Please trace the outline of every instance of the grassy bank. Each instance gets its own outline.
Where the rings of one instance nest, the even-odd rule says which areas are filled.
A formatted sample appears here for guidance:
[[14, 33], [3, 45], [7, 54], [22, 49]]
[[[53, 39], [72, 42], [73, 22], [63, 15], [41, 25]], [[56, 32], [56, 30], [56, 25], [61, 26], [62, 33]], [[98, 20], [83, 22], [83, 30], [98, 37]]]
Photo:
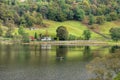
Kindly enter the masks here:
[[[57, 27], [61, 26], [65, 26], [67, 29], [69, 33], [70, 34], [71, 34], [77, 37], [83, 37], [83, 35], [82, 35], [84, 30], [88, 29], [88, 27], [80, 22], [81, 21], [69, 21], [59, 22], [48, 20], [44, 20], [44, 23], [48, 26], [46, 27], [39, 26], [39, 28], [35, 30], [25, 29], [26, 32], [29, 33], [30, 36], [34, 36], [35, 32], [38, 34], [45, 34], [47, 30], [48, 34], [52, 37], [55, 37], [56, 35], [56, 31]], [[91, 25], [99, 30], [98, 31], [104, 35], [111, 37], [109, 35], [109, 30], [113, 27], [119, 27], [120, 24], [119, 21], [113, 21], [111, 22], [105, 22], [105, 23], [101, 25], [93, 24], [95, 25]], [[91, 39], [94, 40], [104, 40], [106, 39], [102, 36], [96, 33], [91, 30], [92, 35], [91, 33]], [[14, 33], [18, 33], [18, 28], [16, 28]]]
[[88, 46], [112, 46], [116, 45], [120, 46], [120, 40], [119, 42], [109, 41], [104, 41], [98, 40], [100, 41], [96, 40], [79, 40], [65, 41], [30, 41], [29, 43], [25, 43], [18, 41], [18, 42], [11, 39], [2, 39], [4, 40], [0, 40], [0, 44], [7, 44], [5, 45], [10, 44], [23, 44], [36, 45], [77, 45], [75, 46], [79, 45], [83, 46], [81, 45]]
[[[48, 20], [44, 20], [44, 23], [48, 26], [46, 27], [40, 27], [40, 28], [35, 30], [25, 29], [26, 32], [29, 33], [30, 36], [34, 36], [35, 32], [38, 34], [42, 33], [43, 34], [47, 33], [45, 32], [47, 31], [50, 36], [55, 37], [56, 35], [56, 31], [57, 27], [61, 26], [65, 26], [67, 29], [69, 33], [70, 34], [71, 34], [77, 37], [83, 37], [83, 31], [87, 29], [89, 29], [84, 25], [80, 23], [82, 22], [76, 21], [69, 21], [59, 22]], [[91, 30], [92, 35], [91, 33], [91, 39], [105, 39], [103, 37], [97, 34], [92, 31]], [[15, 30], [15, 33], [19, 32], [18, 31], [17, 27]]]

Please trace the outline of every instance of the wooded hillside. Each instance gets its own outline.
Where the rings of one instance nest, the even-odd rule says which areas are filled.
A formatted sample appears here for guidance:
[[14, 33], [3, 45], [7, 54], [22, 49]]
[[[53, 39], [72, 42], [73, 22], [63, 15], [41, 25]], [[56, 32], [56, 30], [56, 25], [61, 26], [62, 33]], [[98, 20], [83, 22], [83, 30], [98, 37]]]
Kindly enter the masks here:
[[43, 19], [48, 19], [56, 21], [60, 21], [73, 20], [77, 20], [90, 25], [95, 23], [98, 24], [102, 24], [106, 21], [111, 21], [120, 19], [120, 0], [0, 0], [0, 23], [7, 26], [11, 26], [15, 25], [16, 26], [23, 25], [27, 27], [30, 27], [34, 25], [40, 25], [45, 26], [43, 22]]

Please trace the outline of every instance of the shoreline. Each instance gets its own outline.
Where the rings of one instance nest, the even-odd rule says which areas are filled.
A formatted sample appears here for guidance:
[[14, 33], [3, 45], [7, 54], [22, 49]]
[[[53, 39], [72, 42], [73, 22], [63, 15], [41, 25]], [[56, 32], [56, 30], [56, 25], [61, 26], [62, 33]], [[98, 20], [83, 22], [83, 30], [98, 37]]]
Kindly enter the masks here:
[[120, 46], [120, 42], [114, 42], [106, 41], [102, 41], [88, 40], [75, 40], [71, 41], [32, 41], [29, 43], [24, 43], [18, 42], [20, 43], [15, 42], [15, 43], [12, 41], [0, 41], [0, 44], [7, 44], [5, 45], [9, 44], [13, 45], [11, 44], [18, 44], [31, 45], [79, 45], [77, 46], [81, 45], [88, 46], [90, 45], [93, 46], [91, 45], [96, 46], [110, 46], [114, 45], [112, 46], [116, 45]]

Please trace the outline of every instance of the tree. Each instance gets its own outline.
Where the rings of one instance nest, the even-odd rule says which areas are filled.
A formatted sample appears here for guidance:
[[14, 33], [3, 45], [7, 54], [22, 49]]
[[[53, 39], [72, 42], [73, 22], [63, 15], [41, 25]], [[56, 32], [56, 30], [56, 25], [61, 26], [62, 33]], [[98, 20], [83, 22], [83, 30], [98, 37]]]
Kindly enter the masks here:
[[116, 12], [112, 12], [111, 11], [110, 16], [112, 20], [117, 20], [118, 17]]
[[102, 24], [106, 21], [105, 20], [104, 16], [98, 16], [96, 19], [96, 23], [98, 24]]
[[120, 28], [119, 27], [117, 28], [111, 28], [110, 31], [111, 38], [115, 41], [116, 41], [120, 40]]
[[34, 17], [36, 17], [36, 19], [35, 23], [39, 25], [42, 25], [43, 23], [42, 15], [40, 14], [38, 14]]
[[83, 9], [76, 8], [74, 12], [74, 18], [77, 20], [82, 21], [84, 19], [85, 15], [85, 13]]
[[10, 38], [13, 37], [14, 25], [15, 27], [13, 20], [8, 20], [7, 22], [6, 20], [6, 25], [8, 28], [8, 30], [6, 32], [6, 37]]
[[22, 26], [20, 26], [18, 30], [18, 32], [22, 37], [22, 42], [26, 42], [24, 43], [29, 42], [30, 42], [29, 38], [29, 34], [25, 32], [24, 27]]
[[9, 27], [6, 33], [6, 37], [9, 38], [13, 37], [12, 32], [13, 32], [13, 28], [11, 27]]
[[34, 38], [37, 39], [38, 37], [37, 33], [35, 32]]
[[89, 40], [91, 36], [91, 34], [90, 30], [84, 30], [83, 35], [85, 40]]
[[49, 6], [48, 9], [49, 9], [47, 14], [47, 18], [53, 20], [57, 21], [56, 18], [58, 11], [58, 6], [55, 2], [53, 3], [52, 1], [51, 5], [47, 5]]
[[92, 25], [95, 21], [95, 19], [93, 15], [91, 13], [89, 16], [89, 24]]
[[35, 18], [28, 13], [27, 12], [24, 16], [26, 21], [26, 26], [28, 27], [32, 27], [35, 21]]
[[59, 39], [60, 40], [67, 40], [68, 38], [68, 32], [66, 28], [67, 27], [61, 26], [59, 27], [58, 27], [56, 31], [57, 33], [57, 35], [56, 35]]
[[2, 36], [3, 32], [3, 30], [0, 24], [0, 36]]
[[20, 26], [18, 30], [18, 32], [21, 36], [22, 35], [26, 32], [25, 31], [23, 26]]
[[22, 37], [22, 41], [25, 43], [26, 43], [30, 42], [29, 38], [29, 34], [28, 33], [24, 33]]
[[65, 14], [61, 11], [60, 11], [57, 13], [56, 20], [62, 22], [66, 20], [66, 14]]
[[[120, 69], [120, 63], [119, 65], [120, 61], [120, 54], [118, 53], [113, 53], [115, 54], [110, 54], [104, 57], [97, 57], [90, 62], [87, 66], [87, 69], [93, 73], [94, 75], [95, 73], [95, 77], [89, 80], [113, 80], [114, 77], [119, 73]], [[114, 79], [116, 80], [120, 80], [117, 76], [118, 79]]]
[[67, 19], [69, 20], [73, 20], [74, 16], [74, 14], [72, 10], [69, 10], [68, 14], [67, 15]]

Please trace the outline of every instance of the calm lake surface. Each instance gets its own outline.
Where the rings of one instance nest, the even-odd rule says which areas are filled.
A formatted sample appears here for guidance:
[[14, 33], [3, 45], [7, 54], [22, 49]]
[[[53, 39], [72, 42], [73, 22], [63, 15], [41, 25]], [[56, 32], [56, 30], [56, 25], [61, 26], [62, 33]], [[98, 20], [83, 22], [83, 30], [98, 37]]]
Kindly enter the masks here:
[[[94, 75], [90, 74], [86, 68], [86, 65], [92, 60], [96, 57], [99, 57], [114, 53], [116, 47], [114, 45], [113, 47], [107, 46], [67, 46], [63, 45], [59, 46], [43, 45], [0, 45], [0, 80], [87, 80]], [[118, 52], [120, 52], [119, 50]]]

